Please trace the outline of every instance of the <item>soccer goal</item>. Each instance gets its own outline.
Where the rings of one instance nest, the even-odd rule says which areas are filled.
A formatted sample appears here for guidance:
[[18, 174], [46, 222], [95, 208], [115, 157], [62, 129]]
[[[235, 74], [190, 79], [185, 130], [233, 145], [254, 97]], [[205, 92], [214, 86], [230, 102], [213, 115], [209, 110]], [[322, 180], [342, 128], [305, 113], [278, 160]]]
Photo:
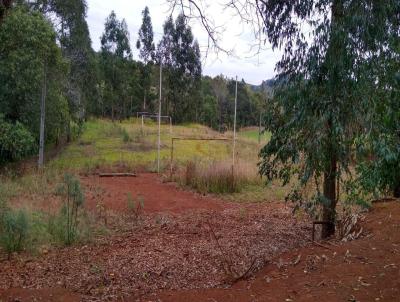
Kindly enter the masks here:
[[[158, 121], [159, 116], [154, 114], [145, 114], [141, 115], [141, 127], [142, 131], [143, 131], [145, 120], [145, 119], [149, 119], [153, 120]], [[172, 117], [170, 116], [160, 116], [160, 119], [163, 121], [167, 121], [165, 122], [169, 123], [170, 132], [172, 135]]]

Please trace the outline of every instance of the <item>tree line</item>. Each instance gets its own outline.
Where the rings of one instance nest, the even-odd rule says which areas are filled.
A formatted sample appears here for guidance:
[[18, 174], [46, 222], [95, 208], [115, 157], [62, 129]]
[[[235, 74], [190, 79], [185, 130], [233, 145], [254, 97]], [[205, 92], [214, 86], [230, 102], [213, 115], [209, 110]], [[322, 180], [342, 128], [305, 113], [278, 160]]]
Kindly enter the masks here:
[[[159, 76], [161, 64], [163, 72], [162, 107], [163, 115], [171, 115], [175, 123], [196, 122], [205, 124], [217, 129], [225, 129], [231, 126], [233, 119], [234, 81], [221, 75], [214, 78], [203, 76], [200, 49], [186, 18], [182, 13], [174, 20], [171, 15], [164, 22], [162, 39], [155, 45], [150, 10], [146, 6], [142, 12], [143, 21], [137, 35], [136, 50], [132, 50], [130, 36], [126, 21], [119, 19], [112, 11], [105, 21], [100, 51], [93, 50], [87, 22], [87, 4], [85, 0], [36, 0], [32, 1], [22, 0], [9, 1], [1, 0], [0, 5], [0, 117], [0, 163], [18, 160], [38, 151], [40, 116], [40, 101], [45, 92], [45, 141], [47, 145], [56, 145], [73, 139], [79, 135], [84, 120], [91, 116], [122, 120], [134, 116], [137, 111], [158, 112]], [[238, 123], [243, 126], [257, 124], [259, 112], [265, 105], [265, 94], [252, 89], [242, 80], [238, 85]], [[138, 51], [140, 60], [133, 60], [133, 51]]]

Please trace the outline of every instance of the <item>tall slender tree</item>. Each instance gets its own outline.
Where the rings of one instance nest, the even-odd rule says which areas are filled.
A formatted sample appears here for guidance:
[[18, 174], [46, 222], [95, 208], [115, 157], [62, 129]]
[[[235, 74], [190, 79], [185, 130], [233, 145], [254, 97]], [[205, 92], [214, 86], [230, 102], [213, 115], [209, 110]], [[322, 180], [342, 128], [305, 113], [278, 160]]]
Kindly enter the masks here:
[[126, 75], [127, 67], [127, 62], [132, 58], [129, 42], [129, 34], [125, 20], [120, 21], [118, 20], [114, 11], [112, 11], [110, 15], [106, 20], [105, 25], [105, 30], [101, 38], [102, 68], [104, 76], [106, 88], [108, 93], [107, 98], [109, 99], [111, 107], [111, 114], [112, 120], [114, 120], [116, 107], [117, 106], [121, 117], [122, 109], [127, 97], [126, 92], [126, 83], [128, 79]]
[[[316, 181], [317, 192], [312, 199], [315, 203], [322, 205], [322, 219], [325, 223], [322, 229], [322, 237], [326, 238], [335, 232], [336, 207], [339, 197], [338, 191], [344, 173], [348, 173], [355, 140], [364, 130], [366, 116], [373, 105], [380, 101], [380, 97], [373, 91], [378, 78], [370, 76], [373, 58], [388, 47], [388, 37], [386, 33], [391, 31], [397, 26], [392, 17], [398, 7], [398, 1], [345, 1], [341, 0], [323, 1], [303, 1], [299, 2], [287, 1], [278, 2], [266, 1], [260, 6], [267, 36], [275, 48], [284, 45], [284, 54], [277, 66], [279, 74], [280, 87], [276, 90], [266, 123], [267, 129], [273, 132], [271, 140], [261, 151], [262, 158], [261, 171], [269, 179], [280, 178], [287, 184], [292, 174], [297, 174], [302, 185], [312, 180]], [[296, 190], [291, 197], [302, 204], [309, 205]], [[310, 27], [310, 36], [305, 34], [302, 23], [308, 23]], [[322, 192], [319, 191], [319, 180], [322, 180]]]
[[142, 20], [142, 24], [139, 30], [139, 37], [137, 41], [136, 46], [140, 51], [139, 56], [143, 61], [144, 63], [142, 71], [142, 85], [144, 89], [143, 104], [143, 109], [146, 110], [146, 99], [148, 95], [151, 84], [151, 75], [152, 69], [151, 65], [155, 57], [155, 48], [153, 40], [154, 37], [152, 24], [149, 10], [147, 6], [142, 12], [143, 19]]
[[185, 16], [180, 14], [174, 23], [171, 17], [167, 19], [164, 25], [164, 35], [158, 46], [157, 56], [166, 66], [166, 76], [168, 84], [167, 97], [169, 101], [169, 113], [173, 116], [174, 120], [178, 122], [198, 119], [198, 113], [199, 103], [201, 99], [200, 89], [201, 85], [201, 76], [202, 70], [200, 52], [198, 42], [194, 38], [191, 28], [188, 25]]

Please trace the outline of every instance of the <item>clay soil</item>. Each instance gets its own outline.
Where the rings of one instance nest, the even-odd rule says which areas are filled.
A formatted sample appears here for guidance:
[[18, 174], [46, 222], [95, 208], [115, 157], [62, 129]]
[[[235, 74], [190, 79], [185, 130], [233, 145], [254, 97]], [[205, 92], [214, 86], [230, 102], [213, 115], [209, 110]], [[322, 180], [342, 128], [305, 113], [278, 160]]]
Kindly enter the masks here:
[[[107, 236], [99, 236], [90, 244], [63, 248], [55, 248], [43, 251], [36, 256], [25, 254], [13, 255], [12, 260], [0, 260], [0, 301], [220, 301], [334, 301], [399, 301], [400, 277], [400, 204], [396, 202], [376, 204], [362, 222], [364, 231], [361, 239], [345, 243], [336, 241], [314, 244], [310, 242], [310, 221], [292, 216], [290, 207], [281, 203], [235, 204], [181, 190], [173, 184], [165, 184], [153, 174], [141, 174], [135, 178], [83, 178], [87, 190], [87, 209], [94, 212], [98, 207], [98, 200], [93, 188], [102, 188], [103, 195], [102, 202], [108, 211], [123, 217], [124, 228]], [[126, 215], [128, 191], [135, 199], [138, 194], [144, 197], [144, 211], [138, 219]]]
[[[102, 189], [103, 193], [103, 202], [106, 209], [115, 212], [126, 212], [128, 209], [128, 194], [130, 194], [132, 199], [136, 201], [140, 195], [144, 204], [144, 211], [147, 213], [168, 213], [177, 214], [199, 210], [220, 211], [231, 206], [227, 203], [216, 199], [180, 189], [176, 184], [163, 182], [156, 174], [148, 173], [142, 173], [135, 177], [102, 177], [94, 176], [81, 179], [91, 193], [96, 187]], [[87, 206], [92, 209], [95, 209], [99, 199], [89, 193], [87, 197]]]

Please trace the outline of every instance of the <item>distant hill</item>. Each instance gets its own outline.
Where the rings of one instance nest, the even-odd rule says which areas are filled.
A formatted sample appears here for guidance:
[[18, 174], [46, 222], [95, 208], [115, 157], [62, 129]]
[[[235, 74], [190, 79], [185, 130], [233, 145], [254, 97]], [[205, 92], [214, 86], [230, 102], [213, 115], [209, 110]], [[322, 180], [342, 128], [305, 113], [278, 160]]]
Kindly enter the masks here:
[[267, 79], [269, 80], [264, 80], [260, 85], [256, 85], [248, 84], [251, 90], [252, 90], [255, 92], [259, 92], [263, 91], [267, 93], [268, 94], [272, 93], [273, 88], [275, 84], [275, 79]]

